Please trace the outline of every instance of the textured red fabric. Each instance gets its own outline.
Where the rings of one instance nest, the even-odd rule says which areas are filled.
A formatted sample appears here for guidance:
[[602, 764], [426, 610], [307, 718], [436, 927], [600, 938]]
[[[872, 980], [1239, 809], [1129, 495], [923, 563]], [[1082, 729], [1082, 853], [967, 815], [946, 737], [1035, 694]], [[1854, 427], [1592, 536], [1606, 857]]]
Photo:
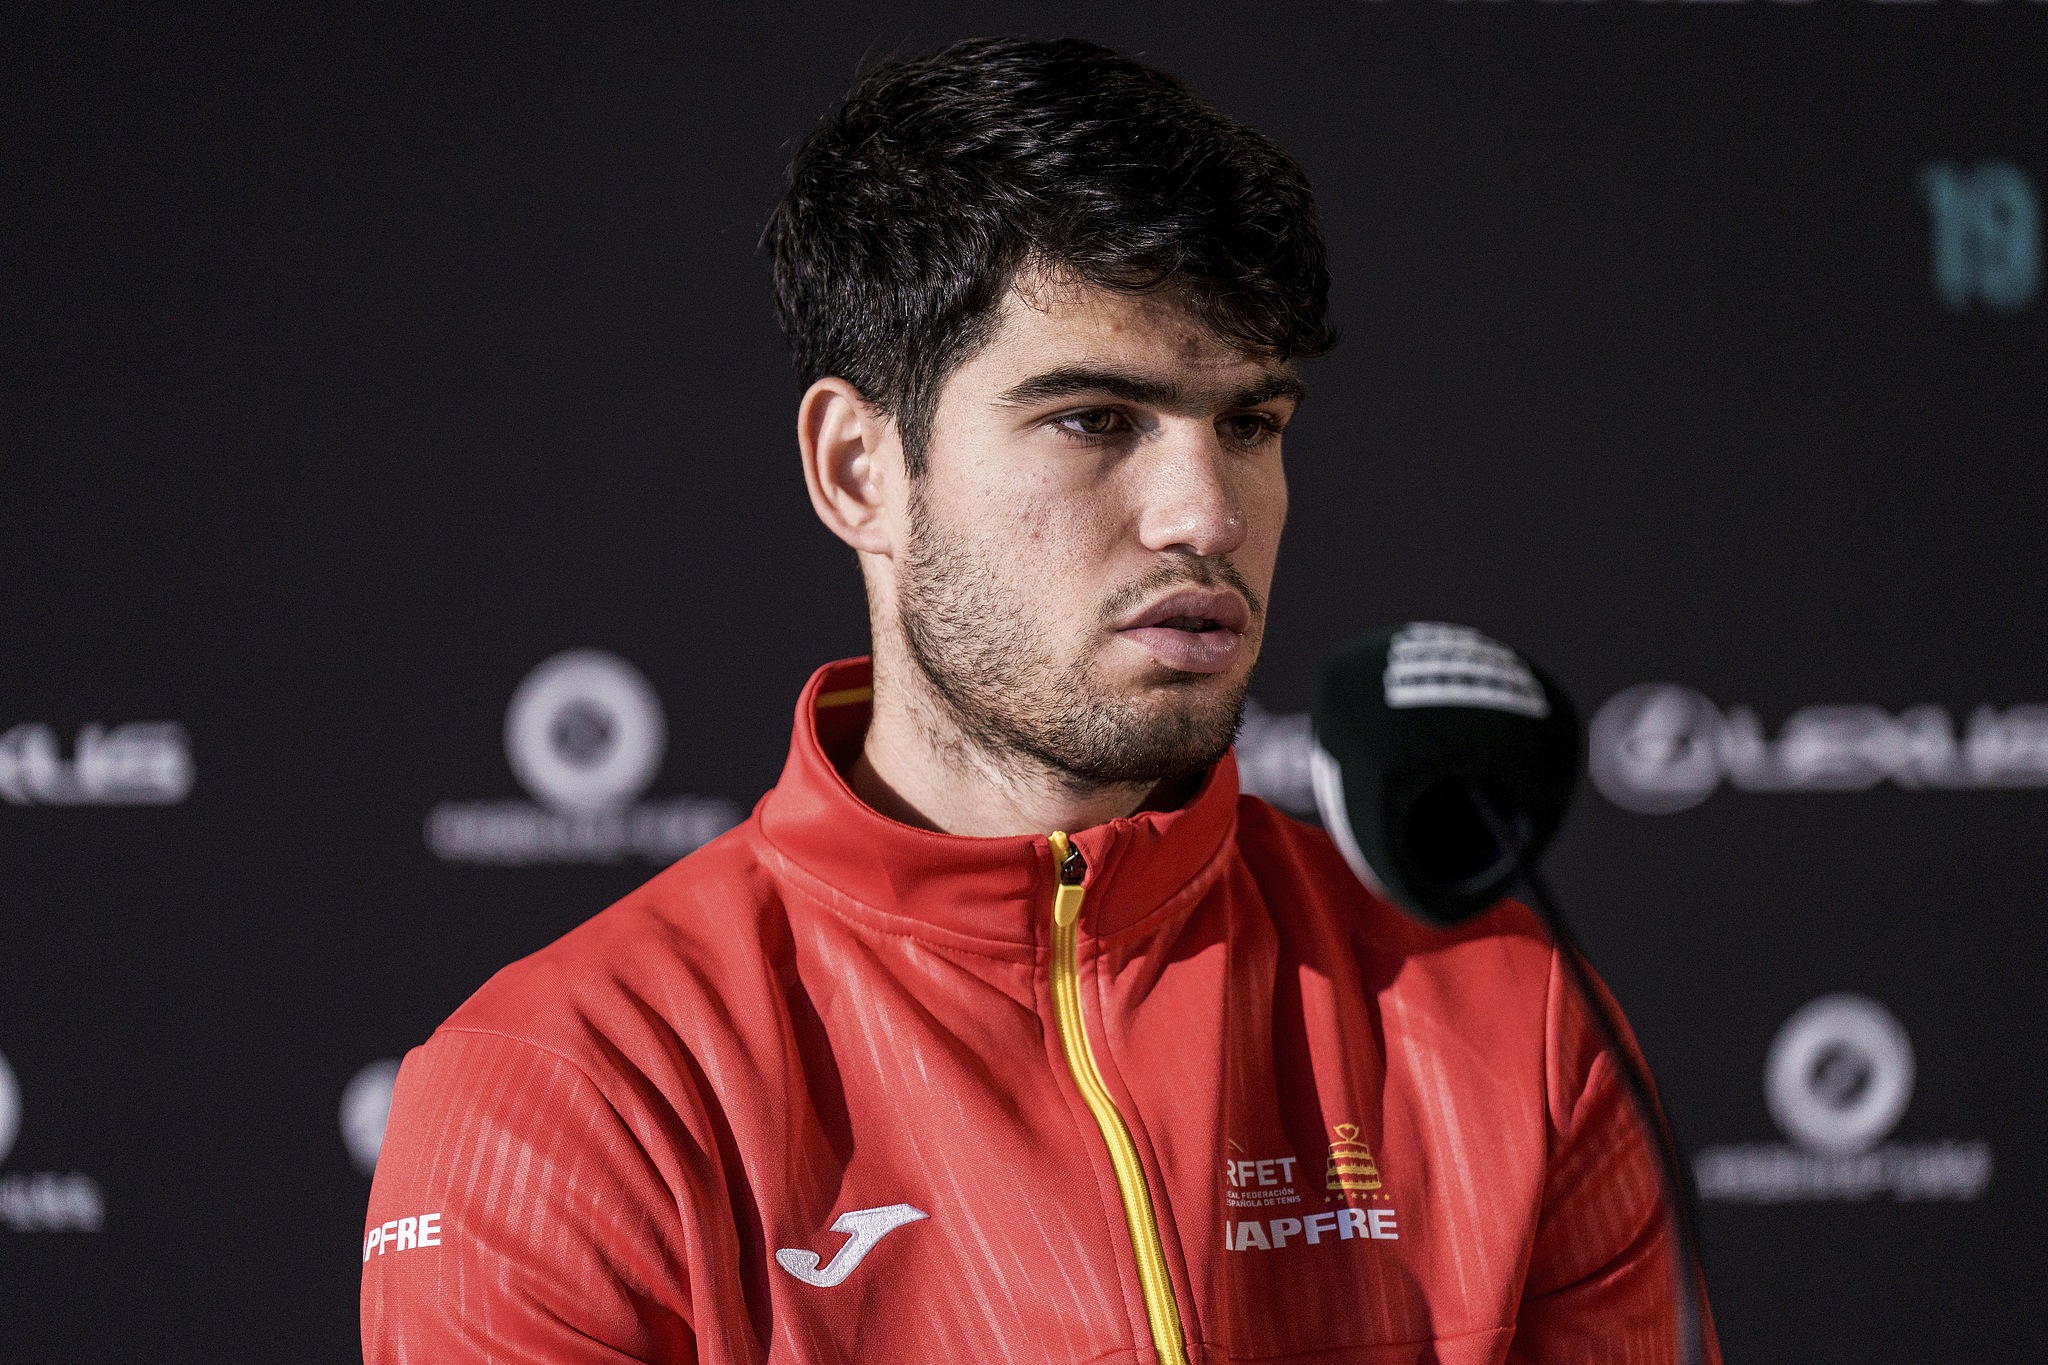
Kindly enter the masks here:
[[[868, 718], [865, 704], [818, 709], [817, 697], [867, 682], [865, 660], [821, 669], [803, 695], [784, 777], [748, 821], [551, 946], [499, 973], [403, 1064], [367, 1219], [361, 1317], [367, 1365], [515, 1362], [1154, 1361], [1126, 1215], [1106, 1147], [1062, 1054], [1047, 974], [1055, 866], [1044, 838], [968, 839], [910, 829], [870, 811], [841, 780]], [[1143, 1160], [1191, 1362], [1664, 1362], [1674, 1359], [1674, 1262], [1650, 1147], [1543, 933], [1527, 910], [1508, 905], [1450, 934], [1425, 931], [1363, 890], [1324, 835], [1240, 794], [1229, 758], [1180, 811], [1142, 814], [1076, 835], [1089, 864], [1078, 954], [1084, 1015], [1098, 1064]], [[842, 1214], [907, 1204], [926, 1215], [870, 1238], [830, 1230]], [[864, 1254], [839, 1284], [813, 1285], [777, 1262], [776, 1251], [807, 1252], [828, 1272], [855, 1242]]]

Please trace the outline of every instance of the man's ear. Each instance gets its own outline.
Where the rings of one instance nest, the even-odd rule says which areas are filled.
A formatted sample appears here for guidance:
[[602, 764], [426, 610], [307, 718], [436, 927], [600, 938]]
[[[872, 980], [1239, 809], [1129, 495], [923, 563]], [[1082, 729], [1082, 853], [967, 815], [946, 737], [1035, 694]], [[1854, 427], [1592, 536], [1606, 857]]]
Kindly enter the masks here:
[[894, 547], [887, 502], [889, 476], [902, 462], [893, 421], [873, 408], [853, 385], [841, 378], [827, 377], [812, 383], [800, 402], [797, 425], [805, 479], [814, 509], [831, 532], [860, 552], [887, 556]]

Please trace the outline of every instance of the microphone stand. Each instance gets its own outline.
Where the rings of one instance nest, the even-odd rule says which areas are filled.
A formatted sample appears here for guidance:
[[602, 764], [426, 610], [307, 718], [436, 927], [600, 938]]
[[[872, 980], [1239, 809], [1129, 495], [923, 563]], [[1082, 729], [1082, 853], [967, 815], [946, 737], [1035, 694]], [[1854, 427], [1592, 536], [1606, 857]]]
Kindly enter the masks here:
[[1703, 1330], [1700, 1292], [1703, 1281], [1693, 1189], [1668, 1120], [1657, 1101], [1645, 1067], [1623, 1040], [1620, 1024], [1603, 993], [1595, 986], [1583, 949], [1537, 867], [1526, 856], [1521, 838], [1489, 795], [1475, 783], [1468, 784], [1469, 797], [1500, 850], [1510, 859], [1535, 911], [1550, 932], [1564, 965], [1621, 1074], [1626, 1088], [1651, 1137], [1659, 1160], [1661, 1182], [1677, 1233], [1679, 1267], [1678, 1304], [1680, 1365], [1701, 1365], [1703, 1358]]

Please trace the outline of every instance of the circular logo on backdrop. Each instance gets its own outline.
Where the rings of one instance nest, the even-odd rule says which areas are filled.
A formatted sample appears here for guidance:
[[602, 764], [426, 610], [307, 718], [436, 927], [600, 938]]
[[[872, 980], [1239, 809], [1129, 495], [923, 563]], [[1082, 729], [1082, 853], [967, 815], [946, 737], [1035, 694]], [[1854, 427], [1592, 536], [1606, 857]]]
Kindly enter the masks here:
[[0, 1163], [4, 1163], [18, 1136], [21, 1118], [21, 1101], [19, 1088], [14, 1075], [4, 1056], [0, 1054]]
[[1677, 684], [1651, 683], [1630, 687], [1603, 704], [1589, 728], [1589, 767], [1595, 784], [1615, 805], [1640, 814], [1670, 814], [1697, 805], [1713, 793], [1724, 775], [1719, 743], [1725, 722], [1715, 703], [1698, 691]]
[[397, 1059], [383, 1059], [366, 1064], [349, 1081], [342, 1094], [340, 1106], [340, 1127], [344, 1142], [354, 1163], [366, 1175], [374, 1172], [388, 1122], [393, 1090], [400, 1065]]
[[643, 792], [658, 772], [665, 746], [665, 722], [657, 695], [642, 674], [623, 659], [596, 650], [574, 650], [552, 656], [529, 673], [514, 693], [505, 720], [505, 746], [514, 774], [537, 800], [564, 814], [597, 814], [623, 806]]
[[1832, 1155], [1855, 1155], [1871, 1149], [1894, 1129], [1912, 1097], [1915, 1059], [1908, 1034], [1893, 1014], [1876, 1001], [1857, 994], [1839, 993], [1818, 998], [1792, 1014], [1773, 1040], [1766, 1060], [1766, 1095], [1771, 1114], [1788, 1136], [1808, 1148]]

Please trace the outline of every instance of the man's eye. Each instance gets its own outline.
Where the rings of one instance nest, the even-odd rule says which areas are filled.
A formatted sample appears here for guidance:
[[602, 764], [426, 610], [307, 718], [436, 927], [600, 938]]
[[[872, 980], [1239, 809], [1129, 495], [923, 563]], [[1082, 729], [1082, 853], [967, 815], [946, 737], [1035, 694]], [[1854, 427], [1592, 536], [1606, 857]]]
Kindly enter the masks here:
[[1094, 409], [1055, 418], [1055, 425], [1072, 436], [1100, 437], [1111, 434], [1120, 429], [1123, 421], [1121, 414], [1112, 409]]
[[1220, 423], [1226, 436], [1230, 439], [1244, 445], [1254, 445], [1281, 434], [1281, 424], [1266, 415], [1253, 413], [1227, 417]]

